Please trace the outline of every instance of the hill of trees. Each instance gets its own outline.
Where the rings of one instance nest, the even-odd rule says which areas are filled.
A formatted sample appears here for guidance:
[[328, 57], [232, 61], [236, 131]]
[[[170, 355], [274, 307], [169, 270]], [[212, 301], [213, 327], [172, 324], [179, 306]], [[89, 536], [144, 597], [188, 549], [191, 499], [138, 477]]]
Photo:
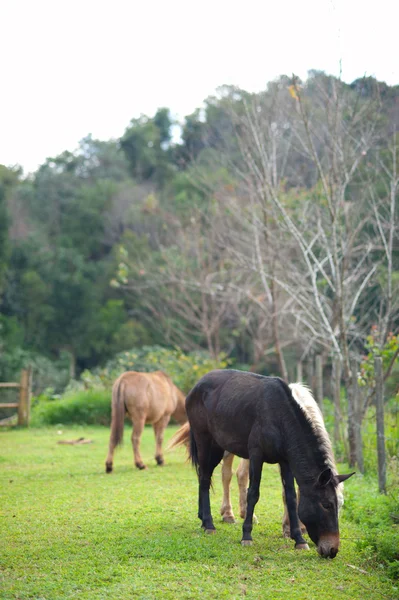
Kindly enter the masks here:
[[381, 352], [391, 343], [387, 366], [390, 371], [398, 352], [392, 341], [398, 329], [399, 248], [398, 244], [399, 122], [399, 86], [390, 87], [371, 78], [357, 80], [350, 85], [320, 72], [311, 72], [305, 82], [283, 76], [256, 95], [227, 85], [183, 122], [179, 141], [172, 140], [173, 123], [168, 108], [160, 108], [154, 116], [132, 119], [121, 139], [104, 141], [85, 137], [76, 151], [50, 158], [31, 176], [25, 178], [20, 168], [0, 167], [0, 379], [10, 378], [28, 361], [49, 372], [59, 388], [84, 369], [100, 365], [119, 352], [141, 344], [178, 345], [185, 351], [204, 349], [214, 358], [221, 352], [255, 370], [293, 379], [296, 362], [316, 353], [341, 359], [345, 382], [350, 383], [350, 359], [368, 354], [372, 331], [374, 348]]

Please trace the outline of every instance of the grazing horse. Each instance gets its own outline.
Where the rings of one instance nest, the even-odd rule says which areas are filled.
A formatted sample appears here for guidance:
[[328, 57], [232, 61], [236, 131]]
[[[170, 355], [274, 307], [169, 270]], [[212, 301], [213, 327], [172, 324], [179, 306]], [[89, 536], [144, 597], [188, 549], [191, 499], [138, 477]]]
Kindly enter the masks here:
[[[302, 384], [298, 383], [288, 384], [293, 397], [305, 413], [307, 417], [311, 422], [313, 427], [324, 441], [324, 446], [327, 451], [328, 465], [336, 475], [337, 473], [331, 442], [326, 430], [322, 414], [309, 388]], [[223, 499], [221, 509], [221, 514], [224, 522], [235, 523], [233, 511], [230, 498], [230, 484], [232, 477], [232, 468], [234, 457], [231, 453], [226, 452], [223, 458], [222, 471], [223, 493]], [[249, 477], [249, 459], [241, 459], [237, 471], [237, 478], [239, 490], [240, 517], [245, 518], [247, 501], [247, 488]], [[283, 533], [285, 537], [290, 537], [290, 526], [284, 492], [283, 493], [284, 510], [283, 521]], [[343, 492], [344, 484], [340, 482], [337, 488], [337, 492], [338, 512], [344, 504]], [[305, 528], [301, 523], [301, 528], [304, 532]], [[187, 440], [189, 435], [187, 430]]]
[[[325, 441], [325, 447], [328, 452], [329, 464], [334, 473], [337, 474], [331, 443], [324, 422], [322, 414], [309, 388], [301, 383], [294, 383], [289, 385], [293, 398], [298, 402], [315, 429]], [[233, 471], [234, 454], [225, 451], [222, 462], [222, 471], [223, 497], [220, 512], [223, 521], [227, 523], [236, 523], [230, 497], [230, 487]], [[239, 490], [239, 498], [240, 516], [245, 520], [247, 504], [247, 490], [249, 478], [249, 460], [242, 458], [239, 463], [236, 474]], [[188, 446], [190, 437], [190, 426], [187, 422], [171, 439], [167, 448], [171, 449], [177, 446], [184, 445]], [[282, 522], [284, 537], [290, 537], [290, 526], [284, 490], [283, 495], [284, 512]], [[337, 494], [338, 512], [342, 508], [344, 501], [343, 493], [344, 483], [339, 483], [337, 487]], [[302, 534], [307, 530], [304, 525], [300, 523]], [[254, 513], [253, 522], [258, 521]]]
[[[335, 558], [339, 548], [338, 505], [337, 486], [352, 475], [337, 475], [331, 467], [325, 437], [314, 427], [301, 406], [294, 398], [288, 385], [279, 378], [232, 370], [215, 370], [202, 377], [188, 395], [186, 401], [186, 409], [190, 427], [190, 458], [197, 470], [199, 481], [199, 506], [198, 515], [206, 532], [213, 533], [215, 529], [211, 514], [209, 492], [213, 471], [222, 459], [225, 451], [249, 460], [250, 481], [247, 497], [247, 509], [243, 526], [242, 545], [252, 544], [252, 528], [254, 507], [258, 501], [263, 462], [279, 463], [290, 524], [290, 535], [298, 549], [309, 548], [302, 536], [298, 516], [305, 526], [311, 539], [316, 545], [320, 556]], [[294, 477], [301, 490], [298, 510], [297, 506]]]
[[115, 447], [122, 443], [125, 414], [127, 413], [133, 423], [132, 441], [135, 464], [137, 468], [142, 469], [146, 468], [142, 460], [140, 452], [140, 439], [146, 423], [152, 424], [156, 440], [156, 451], [155, 458], [158, 465], [164, 465], [164, 460], [162, 450], [164, 431], [172, 416], [180, 424], [186, 423], [187, 419], [185, 408], [185, 396], [173, 383], [169, 376], [161, 371], [146, 373], [129, 371], [122, 374], [114, 383], [112, 391], [112, 413], [111, 430], [108, 455], [106, 461], [106, 472], [110, 473], [113, 469], [113, 456]]

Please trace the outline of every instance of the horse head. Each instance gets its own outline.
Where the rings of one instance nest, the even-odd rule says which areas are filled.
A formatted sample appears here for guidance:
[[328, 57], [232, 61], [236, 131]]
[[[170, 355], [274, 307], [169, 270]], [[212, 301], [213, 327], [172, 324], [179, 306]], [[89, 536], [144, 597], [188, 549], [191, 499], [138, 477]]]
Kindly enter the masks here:
[[318, 551], [321, 556], [325, 558], [333, 558], [337, 555], [339, 548], [338, 504], [337, 489], [338, 485], [353, 475], [354, 473], [346, 475], [335, 475], [329, 467], [321, 472], [316, 482], [302, 486], [299, 491], [301, 491], [298, 509], [298, 514], [300, 519], [304, 524], [311, 539], [317, 546]]
[[187, 417], [185, 403], [186, 398], [182, 391], [179, 388], [175, 387], [176, 393], [176, 397], [177, 401], [176, 404], [176, 408], [172, 415], [172, 416], [181, 426], [187, 422]]

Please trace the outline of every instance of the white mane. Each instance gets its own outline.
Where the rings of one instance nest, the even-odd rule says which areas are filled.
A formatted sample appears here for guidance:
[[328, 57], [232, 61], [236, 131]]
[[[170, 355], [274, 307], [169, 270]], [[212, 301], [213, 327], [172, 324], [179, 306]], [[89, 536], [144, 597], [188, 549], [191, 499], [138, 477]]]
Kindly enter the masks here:
[[[311, 391], [308, 387], [301, 383], [291, 383], [289, 386], [292, 393], [293, 397], [302, 409], [310, 422], [314, 430], [323, 443], [326, 453], [329, 467], [331, 468], [334, 474], [337, 474], [337, 470], [330, 439], [324, 423], [323, 417], [319, 407], [313, 396]], [[343, 492], [344, 485], [341, 482], [337, 487], [337, 491], [338, 509], [340, 509], [344, 503]]]

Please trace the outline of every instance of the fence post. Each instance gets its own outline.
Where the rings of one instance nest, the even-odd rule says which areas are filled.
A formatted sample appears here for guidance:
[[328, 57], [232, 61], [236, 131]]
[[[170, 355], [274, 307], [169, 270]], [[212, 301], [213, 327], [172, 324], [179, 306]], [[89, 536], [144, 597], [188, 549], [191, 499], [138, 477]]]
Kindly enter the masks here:
[[322, 356], [319, 354], [317, 354], [315, 360], [315, 366], [316, 374], [315, 372], [316, 382], [316, 396], [319, 407], [322, 413], [323, 411], [323, 371]]
[[31, 387], [31, 366], [27, 369], [23, 369], [21, 372], [20, 387], [20, 392], [18, 408], [18, 426], [29, 426], [30, 416]]
[[342, 418], [341, 411], [341, 400], [340, 396], [341, 378], [341, 362], [339, 356], [333, 358], [333, 388], [334, 410], [334, 441], [336, 445], [340, 440], [340, 422]]
[[377, 433], [378, 474], [379, 489], [380, 493], [386, 493], [386, 466], [385, 443], [384, 420], [384, 387], [382, 361], [382, 357], [376, 357], [374, 362], [376, 393], [376, 411]]
[[362, 423], [361, 406], [361, 401], [357, 375], [358, 371], [358, 363], [354, 358], [351, 365], [352, 375], [353, 404], [355, 437], [356, 455], [356, 461], [360, 472], [364, 474], [364, 466], [362, 444], [362, 436], [361, 427]]

